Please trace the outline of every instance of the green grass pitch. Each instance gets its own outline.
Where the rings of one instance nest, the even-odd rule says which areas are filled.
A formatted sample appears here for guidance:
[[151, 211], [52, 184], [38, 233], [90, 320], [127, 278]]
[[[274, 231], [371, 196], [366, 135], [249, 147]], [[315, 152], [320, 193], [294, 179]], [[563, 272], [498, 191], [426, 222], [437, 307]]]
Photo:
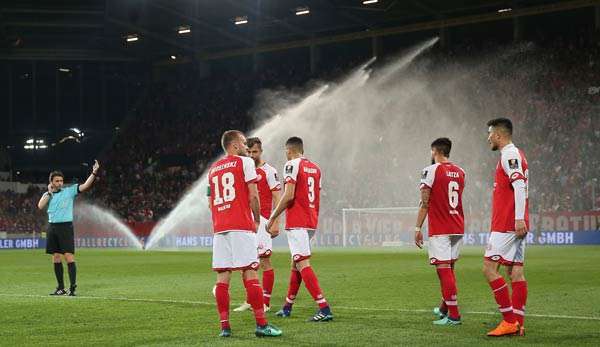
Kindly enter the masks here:
[[[457, 266], [459, 301], [464, 325], [457, 327], [433, 327], [430, 311], [440, 300], [437, 276], [427, 261], [426, 251], [412, 250], [346, 250], [316, 249], [311, 261], [335, 315], [334, 322], [314, 324], [305, 321], [316, 309], [305, 288], [301, 289], [292, 317], [286, 320], [273, 316], [283, 301], [289, 275], [289, 256], [285, 250], [277, 250], [273, 257], [276, 273], [273, 301], [274, 310], [267, 314], [271, 322], [284, 330], [284, 336], [278, 339], [259, 339], [253, 336], [254, 322], [251, 313], [230, 313], [234, 337], [225, 341], [218, 338], [218, 319], [212, 294], [215, 276], [210, 270], [210, 252], [155, 252], [80, 249], [77, 254], [79, 297], [47, 297], [55, 285], [50, 258], [41, 251], [0, 251], [0, 345], [125, 346], [233, 345], [240, 346], [289, 345], [298, 346], [427, 345], [431, 346], [532, 345], [581, 345], [600, 346], [600, 248], [578, 246], [572, 247], [531, 247], [527, 250], [526, 273], [529, 283], [526, 324], [527, 336], [490, 339], [484, 335], [500, 321], [496, 305], [481, 272], [482, 248], [466, 248]], [[231, 287], [232, 309], [245, 299], [240, 274], [234, 274]]]

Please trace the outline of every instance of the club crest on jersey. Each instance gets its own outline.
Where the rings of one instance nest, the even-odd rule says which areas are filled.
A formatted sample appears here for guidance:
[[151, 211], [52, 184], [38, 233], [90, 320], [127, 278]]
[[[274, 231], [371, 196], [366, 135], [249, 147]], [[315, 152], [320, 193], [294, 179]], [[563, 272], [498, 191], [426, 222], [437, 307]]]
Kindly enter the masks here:
[[514, 172], [510, 177], [510, 178], [512, 181], [516, 180], [521, 176], [519, 172]]
[[509, 168], [512, 169], [518, 169], [519, 167], [518, 159], [509, 159], [508, 162]]
[[429, 171], [425, 170], [422, 172], [421, 179], [426, 179], [428, 172]]
[[285, 168], [285, 173], [288, 174], [292, 174], [293, 170], [293, 165], [287, 165]]

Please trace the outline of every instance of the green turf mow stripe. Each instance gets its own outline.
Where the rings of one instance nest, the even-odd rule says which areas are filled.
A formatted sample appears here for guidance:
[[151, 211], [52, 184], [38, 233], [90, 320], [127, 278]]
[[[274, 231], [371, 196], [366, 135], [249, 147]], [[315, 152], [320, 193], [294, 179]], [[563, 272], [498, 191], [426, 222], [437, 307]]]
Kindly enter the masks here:
[[[185, 304], [212, 306], [216, 304], [213, 302], [207, 302], [183, 300], [163, 299], [150, 299], [138, 298], [116, 297], [86, 296], [79, 296], [75, 297], [65, 297], [64, 299], [70, 300], [85, 299], [94, 300], [117, 301], [137, 302], [156, 303]], [[414, 313], [426, 313], [431, 312], [431, 310], [425, 309], [413, 309], [391, 308], [367, 308], [361, 307], [335, 306], [335, 310], [351, 310], [374, 311], [388, 311]], [[583, 320], [600, 321], [600, 317], [584, 316], [557, 315], [549, 314], [531, 314], [527, 313], [528, 317]], [[55, 299], [57, 298], [47, 295], [19, 294], [12, 294], [0, 293], [0, 297], [30, 298]], [[497, 312], [468, 311], [464, 314], [485, 315], [497, 315]], [[297, 304], [295, 306], [306, 307]]]

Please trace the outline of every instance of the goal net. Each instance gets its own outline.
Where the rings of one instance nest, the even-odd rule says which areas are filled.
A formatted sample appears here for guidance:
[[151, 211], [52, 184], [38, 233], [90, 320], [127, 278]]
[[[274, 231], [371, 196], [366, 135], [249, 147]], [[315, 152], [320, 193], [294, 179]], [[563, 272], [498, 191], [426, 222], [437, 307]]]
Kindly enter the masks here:
[[[389, 247], [410, 246], [414, 244], [414, 225], [419, 207], [388, 207], [386, 208], [346, 208], [342, 209], [342, 243], [343, 247]], [[426, 222], [423, 229], [426, 235]]]

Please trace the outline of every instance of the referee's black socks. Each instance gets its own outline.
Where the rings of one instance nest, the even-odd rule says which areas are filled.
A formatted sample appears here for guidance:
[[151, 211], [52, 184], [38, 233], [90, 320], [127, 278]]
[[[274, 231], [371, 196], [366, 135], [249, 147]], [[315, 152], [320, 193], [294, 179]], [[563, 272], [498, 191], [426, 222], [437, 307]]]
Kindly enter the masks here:
[[58, 262], [60, 263], [54, 263], [54, 270], [58, 286], [58, 289], [64, 289], [64, 278], [62, 262]]
[[71, 288], [75, 287], [76, 285], [76, 271], [77, 273], [76, 267], [76, 263], [74, 262], [70, 262], [72, 263], [68, 263], [68, 272], [70, 283]]

